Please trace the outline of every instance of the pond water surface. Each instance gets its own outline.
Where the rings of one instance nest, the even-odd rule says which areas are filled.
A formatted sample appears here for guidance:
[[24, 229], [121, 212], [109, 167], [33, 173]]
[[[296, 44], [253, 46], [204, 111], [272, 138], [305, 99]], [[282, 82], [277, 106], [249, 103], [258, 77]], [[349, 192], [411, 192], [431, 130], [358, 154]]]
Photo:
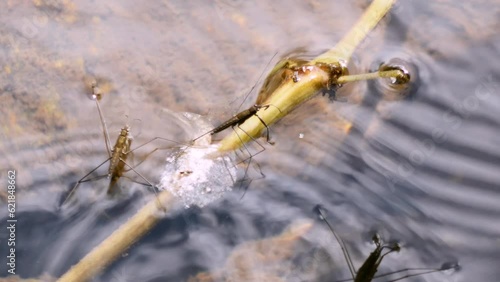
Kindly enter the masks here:
[[[462, 3], [443, 1], [401, 1], [357, 49], [350, 66], [352, 73], [365, 72], [395, 56], [410, 62], [418, 69], [418, 88], [406, 99], [393, 99], [383, 94], [384, 86], [377, 82], [359, 82], [342, 88], [339, 94], [347, 96], [347, 102], [333, 102], [319, 95], [270, 128], [275, 143], [255, 158], [266, 177], [252, 182], [245, 193], [237, 188], [204, 208], [191, 207], [166, 217], [148, 234], [99, 275], [94, 281], [184, 281], [199, 273], [224, 269], [227, 259], [240, 244], [276, 236], [297, 220], [312, 220], [314, 225], [294, 248], [294, 255], [284, 256], [280, 270], [268, 270], [265, 260], [251, 269], [257, 273], [266, 272], [265, 278], [252, 280], [239, 277], [233, 281], [335, 281], [350, 275], [336, 240], [323, 223], [317, 220], [312, 208], [319, 203], [327, 209], [329, 219], [345, 241], [357, 268], [374, 248], [369, 239], [376, 230], [385, 241], [396, 240], [403, 244], [402, 250], [385, 258], [379, 272], [420, 266], [438, 267], [444, 262], [458, 260], [463, 267], [459, 273], [440, 273], [410, 278], [406, 281], [498, 281], [500, 276], [500, 133], [500, 69], [499, 2], [493, 0]], [[113, 141], [122, 125], [129, 122], [138, 144], [156, 135], [181, 141], [194, 137], [176, 121], [174, 112], [190, 112], [205, 115], [215, 124], [236, 113], [243, 97], [257, 80], [274, 53], [280, 57], [298, 48], [313, 56], [331, 47], [349, 30], [370, 2], [365, 0], [305, 1], [200, 1], [196, 3], [160, 1], [34, 1], [3, 1], [0, 5], [0, 107], [0, 173], [4, 188], [8, 169], [17, 169], [17, 274], [24, 278], [62, 275], [153, 196], [144, 187], [123, 180], [124, 196], [110, 199], [98, 191], [106, 190], [106, 179], [80, 186], [77, 205], [60, 211], [59, 202], [78, 179], [107, 158], [95, 104], [88, 98], [88, 78], [96, 77], [105, 94], [101, 104]], [[5, 189], [1, 191], [0, 277], [6, 277], [7, 207]], [[166, 155], [158, 151], [153, 159], [144, 163], [140, 170], [157, 183]], [[245, 105], [251, 105], [258, 92], [253, 91]], [[342, 128], [345, 121], [352, 125], [348, 132]]]

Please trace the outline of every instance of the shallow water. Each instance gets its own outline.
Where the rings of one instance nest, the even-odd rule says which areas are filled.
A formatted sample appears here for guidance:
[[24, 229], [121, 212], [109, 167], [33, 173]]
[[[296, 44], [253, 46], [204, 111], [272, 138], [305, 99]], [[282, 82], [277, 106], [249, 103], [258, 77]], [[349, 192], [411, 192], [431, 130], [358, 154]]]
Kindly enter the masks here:
[[[183, 281], [199, 272], [221, 269], [229, 255], [241, 243], [275, 236], [297, 219], [314, 219], [313, 206], [321, 203], [328, 211], [329, 219], [346, 242], [357, 267], [374, 247], [368, 241], [375, 230], [386, 240], [400, 240], [405, 248], [385, 258], [380, 271], [423, 266], [439, 266], [448, 260], [459, 260], [464, 269], [452, 275], [436, 274], [412, 278], [407, 281], [497, 281], [500, 274], [500, 210], [499, 177], [500, 159], [498, 124], [500, 82], [498, 20], [500, 9], [494, 0], [457, 4], [450, 1], [400, 1], [392, 12], [358, 48], [352, 61], [352, 72], [363, 72], [395, 56], [410, 61], [418, 68], [418, 88], [409, 99], [394, 101], [383, 98], [376, 83], [359, 82], [343, 88], [340, 94], [348, 96], [347, 103], [332, 103], [320, 95], [271, 128], [275, 144], [256, 158], [267, 178], [253, 181], [244, 197], [237, 189], [203, 209], [193, 208], [178, 212], [161, 221], [156, 228], [107, 269], [94, 281]], [[313, 55], [334, 45], [360, 16], [369, 1], [296, 1], [250, 4], [240, 1], [218, 1], [199, 4], [121, 1], [94, 2], [43, 1], [2, 1], [0, 22], [1, 92], [0, 168], [3, 183], [8, 169], [15, 168], [18, 173], [17, 273], [23, 277], [60, 276], [127, 219], [152, 196], [141, 186], [122, 181], [126, 196], [108, 200], [103, 194], [105, 179], [80, 187], [78, 205], [64, 212], [57, 209], [63, 195], [81, 177], [107, 157], [95, 105], [88, 97], [84, 79], [95, 75], [106, 93], [101, 104], [113, 139], [126, 122], [132, 125], [132, 133], [140, 136], [134, 143], [159, 135], [180, 141], [191, 137], [164, 109], [206, 114], [216, 122], [231, 116], [275, 52], [282, 55], [301, 47]], [[312, 280], [333, 281], [350, 276], [338, 246], [322, 222], [316, 221], [314, 228], [305, 235], [296, 253], [301, 254], [286, 275], [288, 281]], [[157, 180], [163, 167], [162, 152], [140, 169]], [[339, 116], [354, 125], [347, 135], [339, 127]], [[5, 231], [1, 232], [0, 253], [7, 254]], [[311, 264], [317, 274], [307, 277], [303, 260]], [[3, 227], [7, 218], [4, 197], [0, 211]], [[0, 263], [0, 276], [6, 276], [6, 264]], [[255, 90], [246, 105], [256, 98]]]

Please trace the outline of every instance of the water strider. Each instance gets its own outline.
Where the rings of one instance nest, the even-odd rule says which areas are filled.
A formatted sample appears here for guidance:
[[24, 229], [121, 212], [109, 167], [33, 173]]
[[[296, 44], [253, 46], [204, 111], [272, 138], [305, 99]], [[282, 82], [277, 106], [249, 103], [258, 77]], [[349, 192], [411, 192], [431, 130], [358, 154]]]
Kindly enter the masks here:
[[255, 115], [259, 118], [266, 128], [267, 130], [267, 142], [271, 144], [273, 144], [270, 140], [269, 133], [269, 129], [267, 125], [265, 123], [256, 113], [262, 108], [268, 109], [267, 108], [272, 105], [261, 105], [255, 104], [249, 108], [238, 113], [231, 118], [224, 122], [220, 125], [216, 127], [209, 132], [212, 135], [220, 132], [230, 127], [237, 126], [241, 124], [247, 120], [249, 118], [254, 115]]
[[[127, 125], [121, 128], [119, 136], [118, 136], [114, 146], [111, 146], [109, 135], [105, 120], [103, 116], [99, 101], [102, 97], [102, 94], [95, 81], [93, 81], [91, 86], [92, 92], [92, 98], [95, 102], [99, 115], [108, 155], [108, 158], [78, 180], [69, 192], [62, 204], [63, 205], [71, 198], [81, 183], [97, 180], [106, 177], [110, 180], [107, 192], [107, 194], [114, 194], [117, 189], [117, 183], [119, 179], [123, 177], [139, 184], [151, 187], [157, 195], [156, 186], [154, 184], [135, 169], [135, 168], [141, 164], [153, 153], [160, 148], [156, 148], [150, 152], [136, 165], [130, 165], [127, 161], [128, 157], [136, 150], [154, 141], [159, 139], [171, 142], [177, 145], [182, 145], [181, 143], [168, 139], [160, 137], [156, 137], [131, 150], [131, 146], [133, 138], [130, 133], [130, 127]], [[109, 161], [108, 173], [92, 177], [88, 177], [94, 172]], [[140, 177], [145, 182], [140, 182], [124, 175], [124, 172], [132, 171]]]
[[[407, 274], [401, 277], [386, 281], [389, 282], [399, 281], [406, 278], [425, 274], [453, 269], [454, 270], [459, 270], [461, 266], [456, 262], [451, 262], [445, 263], [439, 268], [407, 268], [382, 274], [376, 275], [379, 266], [385, 256], [393, 252], [399, 252], [401, 248], [399, 244], [395, 243], [391, 245], [382, 244], [379, 234], [375, 234], [372, 239], [376, 246], [375, 250], [371, 253], [359, 269], [356, 271], [353, 264], [344, 242], [336, 233], [333, 228], [327, 220], [325, 213], [320, 205], [317, 205], [313, 210], [318, 214], [319, 218], [325, 222], [335, 237], [340, 246], [347, 263], [353, 279], [338, 280], [334, 282], [354, 281], [355, 282], [369, 282], [375, 279], [403, 272], [407, 272]], [[411, 271], [420, 271], [416, 273], [411, 273]]]
[[[244, 110], [239, 112], [232, 117], [222, 123], [209, 131], [199, 136], [192, 140], [192, 143], [199, 139], [208, 134], [213, 135], [217, 133], [221, 132], [230, 127], [232, 128], [240, 125], [252, 116], [256, 116], [262, 123], [266, 129], [266, 142], [274, 146], [274, 142], [270, 138], [270, 130], [266, 123], [258, 116], [257, 112], [262, 109], [267, 109], [271, 106], [275, 107], [279, 111], [281, 112], [281, 110], [273, 105], [269, 104], [263, 105], [261, 95], [258, 95], [256, 103], [250, 107]], [[267, 149], [254, 138], [250, 136], [251, 139], [260, 147], [259, 151], [252, 154], [246, 146], [242, 140], [243, 146], [247, 152], [249, 157], [245, 158], [237, 164], [248, 161], [248, 164], [245, 170], [242, 182], [244, 181], [247, 175], [249, 167], [253, 157], [261, 153]], [[266, 66], [255, 83], [245, 96], [238, 108], [239, 109], [244, 103], [250, 94], [255, 88], [262, 77], [265, 71], [271, 62], [277, 54], [276, 52], [266, 65]], [[259, 165], [257, 163], [256, 165], [262, 178], [266, 176], [262, 172]], [[259, 92], [262, 93], [262, 90]]]

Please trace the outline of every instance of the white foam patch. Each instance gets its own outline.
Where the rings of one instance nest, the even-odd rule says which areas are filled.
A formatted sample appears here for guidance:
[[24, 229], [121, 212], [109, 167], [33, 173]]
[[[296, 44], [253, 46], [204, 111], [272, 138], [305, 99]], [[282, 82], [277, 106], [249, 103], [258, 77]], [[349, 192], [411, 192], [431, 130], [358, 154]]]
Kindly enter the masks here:
[[[180, 148], [179, 150], [170, 154], [166, 160], [166, 165], [161, 177], [159, 188], [163, 190], [167, 190], [180, 199], [186, 207], [193, 205], [202, 207], [222, 197], [225, 192], [232, 190], [237, 173], [237, 169], [228, 155], [221, 156], [217, 152], [217, 145], [210, 145], [210, 134], [196, 141], [194, 146]], [[199, 122], [198, 118], [194, 118], [186, 115], [183, 117]], [[208, 132], [206, 126], [202, 126], [204, 132]]]

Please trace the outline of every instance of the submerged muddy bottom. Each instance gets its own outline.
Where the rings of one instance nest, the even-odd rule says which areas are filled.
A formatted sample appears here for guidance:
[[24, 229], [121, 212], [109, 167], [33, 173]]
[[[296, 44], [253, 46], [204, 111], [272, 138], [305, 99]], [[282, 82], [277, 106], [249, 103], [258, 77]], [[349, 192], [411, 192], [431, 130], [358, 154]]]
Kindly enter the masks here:
[[[266, 177], [252, 181], [246, 190], [236, 186], [202, 208], [185, 203], [160, 221], [156, 227], [93, 280], [98, 281], [230, 281], [336, 281], [350, 276], [338, 244], [323, 222], [318, 220], [312, 209], [318, 204], [324, 205], [330, 222], [345, 241], [357, 268], [374, 248], [369, 239], [376, 230], [385, 242], [400, 241], [403, 247], [398, 254], [387, 255], [379, 269], [380, 273], [411, 267], [438, 267], [445, 262], [458, 260], [464, 269], [457, 273], [439, 273], [409, 278], [405, 281], [498, 281], [500, 260], [498, 172], [500, 161], [498, 126], [500, 72], [497, 61], [500, 45], [496, 27], [498, 10], [491, 0], [459, 5], [449, 1], [426, 3], [401, 1], [360, 46], [348, 68], [354, 73], [365, 72], [394, 57], [414, 63], [419, 74], [417, 86], [406, 100], [391, 96], [380, 82], [361, 82], [344, 86], [338, 93], [346, 102], [333, 102], [319, 95], [270, 128], [275, 147], [262, 142], [266, 150], [252, 159], [252, 178], [260, 178], [259, 168]], [[122, 192], [113, 198], [106, 195], [107, 179], [81, 184], [76, 200], [68, 209], [59, 209], [61, 200], [74, 183], [108, 157], [95, 105], [88, 97], [87, 78], [95, 76], [104, 93], [102, 108], [113, 143], [124, 124], [130, 124], [134, 147], [158, 135], [180, 143], [199, 136], [171, 113], [190, 112], [209, 117], [213, 126], [233, 115], [275, 52], [280, 56], [305, 46], [305, 54], [313, 55], [332, 47], [357, 20], [370, 1], [302, 1], [249, 4], [238, 1], [218, 1], [194, 5], [183, 3], [141, 3], [117, 1], [103, 3], [40, 1], [20, 3], [8, 1], [0, 4], [2, 13], [0, 29], [1, 85], [0, 174], [3, 182], [9, 169], [17, 170], [16, 274], [24, 278], [59, 277], [155, 196], [151, 191], [124, 178], [119, 184]], [[157, 185], [165, 168], [168, 150], [158, 151], [138, 168]], [[6, 242], [7, 196], [3, 187], [0, 191], [0, 253], [8, 254]], [[174, 147], [175, 142], [159, 141], [133, 155], [137, 163], [154, 147]], [[257, 90], [252, 91], [242, 108], [250, 106], [256, 100]], [[7, 265], [0, 262], [0, 277], [7, 277]]]

